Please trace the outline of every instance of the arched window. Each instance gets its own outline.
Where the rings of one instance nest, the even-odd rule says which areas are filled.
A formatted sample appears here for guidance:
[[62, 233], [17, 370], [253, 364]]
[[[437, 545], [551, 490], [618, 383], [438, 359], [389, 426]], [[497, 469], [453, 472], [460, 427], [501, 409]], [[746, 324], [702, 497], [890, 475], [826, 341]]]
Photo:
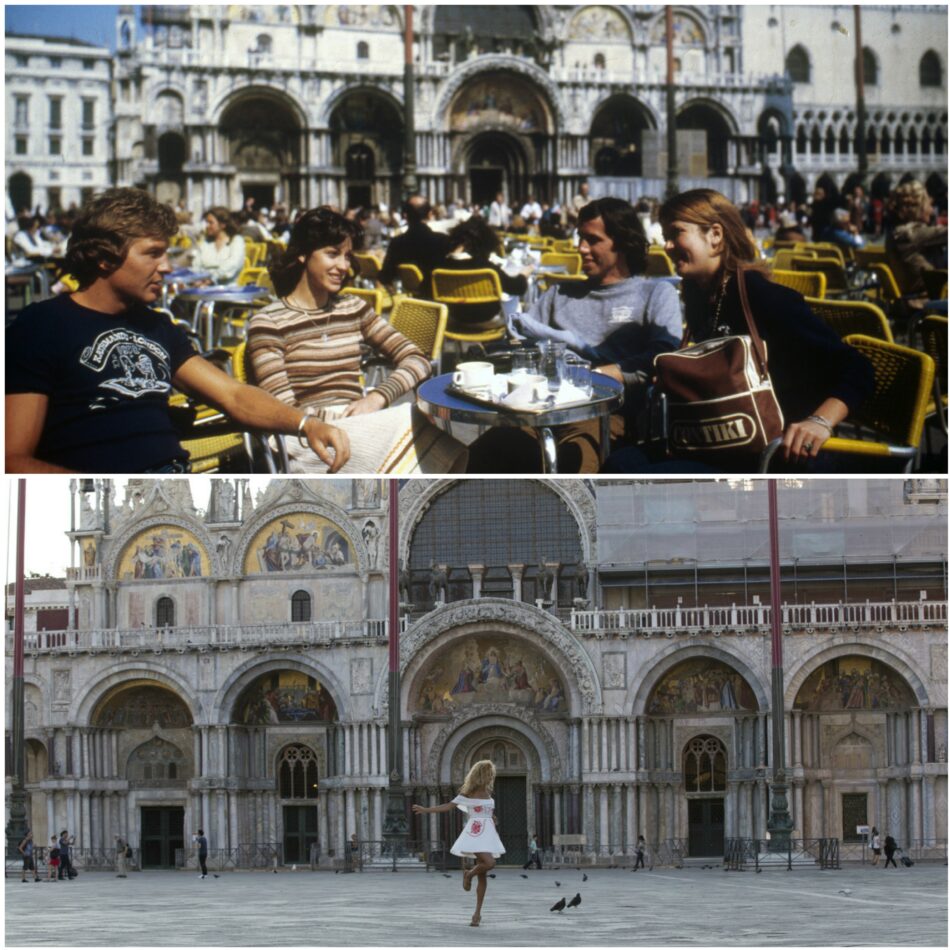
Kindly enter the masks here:
[[318, 771], [316, 757], [313, 751], [305, 746], [296, 744], [287, 747], [281, 752], [278, 766], [279, 794], [282, 799], [316, 799], [318, 795]]
[[796, 133], [796, 151], [798, 155], [804, 155], [807, 150], [807, 136], [804, 126], [799, 126]]
[[883, 155], [889, 155], [891, 151], [891, 143], [890, 132], [886, 126], [881, 130], [880, 143], [880, 153]]
[[826, 132], [824, 149], [826, 154], [830, 155], [835, 153], [835, 143], [836, 141], [833, 129], [829, 127]]
[[878, 63], [877, 58], [873, 51], [867, 47], [863, 47], [863, 56], [864, 82], [865, 86], [878, 86]]
[[819, 129], [817, 125], [813, 126], [810, 138], [811, 153], [815, 155], [819, 154], [821, 150], [821, 137]]
[[786, 58], [786, 72], [791, 80], [796, 83], [806, 84], [811, 82], [810, 73], [810, 60], [808, 54], [804, 48], [797, 44], [788, 54]]
[[256, 52], [263, 54], [270, 54], [272, 50], [272, 39], [270, 35], [264, 34], [260, 34], [257, 38], [257, 45]]
[[299, 590], [292, 593], [291, 604], [291, 622], [309, 622], [311, 619], [311, 596], [307, 591]]
[[916, 155], [918, 151], [918, 139], [916, 129], [911, 127], [908, 134], [907, 143], [907, 150], [909, 155]]
[[929, 128], [925, 127], [923, 130], [921, 138], [921, 153], [924, 155], [929, 155], [931, 151], [932, 137]]
[[690, 740], [684, 753], [684, 784], [686, 793], [721, 791], [725, 789], [726, 769], [726, 759], [724, 747], [718, 738], [708, 735], [703, 735]]
[[904, 137], [902, 128], [898, 127], [895, 132], [894, 145], [894, 151], [895, 155], [903, 155], [904, 151]]
[[593, 64], [596, 69], [605, 69], [606, 64], [604, 54], [602, 53], [596, 53], [593, 60]]
[[921, 58], [919, 65], [919, 82], [922, 87], [940, 87], [942, 80], [942, 69], [939, 57], [933, 50], [928, 50]]
[[171, 597], [161, 597], [156, 601], [155, 623], [156, 627], [175, 627], [175, 604]]
[[848, 154], [850, 149], [850, 143], [847, 129], [843, 127], [840, 133], [838, 147], [839, 154]]
[[369, 44], [365, 41], [360, 41], [357, 45], [357, 60], [369, 60]]
[[347, 151], [345, 159], [346, 175], [349, 182], [368, 182], [373, 180], [375, 176], [375, 157], [372, 149], [364, 143], [358, 143], [351, 146]]

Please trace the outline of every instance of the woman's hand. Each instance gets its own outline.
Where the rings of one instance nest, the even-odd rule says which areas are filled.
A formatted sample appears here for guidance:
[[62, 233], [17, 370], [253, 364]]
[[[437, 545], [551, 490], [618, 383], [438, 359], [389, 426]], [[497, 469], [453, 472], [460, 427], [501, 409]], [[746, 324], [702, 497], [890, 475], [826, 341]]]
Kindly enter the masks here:
[[418, 804], [413, 804], [412, 809], [413, 813], [418, 814], [424, 814], [429, 813], [429, 808]]
[[[350, 457], [350, 451], [349, 438], [345, 432], [310, 415], [303, 426], [303, 432], [311, 449], [315, 452], [322, 461], [329, 466], [328, 474], [334, 474], [339, 471]], [[328, 450], [333, 449], [333, 454]]]
[[798, 422], [790, 424], [786, 430], [783, 439], [783, 456], [786, 461], [803, 462], [816, 457], [825, 441], [832, 435], [831, 431], [820, 423], [809, 420]]
[[375, 412], [380, 410], [386, 407], [386, 401], [382, 394], [374, 391], [363, 397], [350, 403], [343, 412], [343, 417], [347, 417]]

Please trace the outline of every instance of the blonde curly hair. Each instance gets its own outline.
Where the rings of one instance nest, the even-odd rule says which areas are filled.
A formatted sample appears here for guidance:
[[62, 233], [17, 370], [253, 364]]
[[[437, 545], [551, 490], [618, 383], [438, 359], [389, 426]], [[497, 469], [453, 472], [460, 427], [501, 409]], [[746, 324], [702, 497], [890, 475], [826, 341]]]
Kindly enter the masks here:
[[464, 796], [469, 796], [473, 790], [484, 789], [490, 794], [492, 794], [496, 773], [495, 765], [489, 760], [480, 760], [473, 764], [466, 776], [459, 793]]

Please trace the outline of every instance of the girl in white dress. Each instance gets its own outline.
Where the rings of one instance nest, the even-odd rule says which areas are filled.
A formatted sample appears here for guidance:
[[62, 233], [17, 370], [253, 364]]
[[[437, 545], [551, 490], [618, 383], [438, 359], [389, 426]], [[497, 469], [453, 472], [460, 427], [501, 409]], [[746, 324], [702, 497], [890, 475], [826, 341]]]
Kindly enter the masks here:
[[463, 873], [463, 890], [471, 890], [472, 878], [477, 876], [476, 897], [476, 906], [470, 926], [479, 926], [482, 907], [487, 886], [487, 875], [495, 867], [495, 859], [506, 852], [497, 832], [492, 795], [496, 769], [491, 761], [481, 759], [471, 767], [460, 789], [459, 795], [450, 802], [430, 807], [413, 804], [412, 809], [417, 814], [447, 812], [457, 807], [468, 816], [463, 830], [451, 848], [451, 853], [463, 858], [474, 857], [475, 865]]

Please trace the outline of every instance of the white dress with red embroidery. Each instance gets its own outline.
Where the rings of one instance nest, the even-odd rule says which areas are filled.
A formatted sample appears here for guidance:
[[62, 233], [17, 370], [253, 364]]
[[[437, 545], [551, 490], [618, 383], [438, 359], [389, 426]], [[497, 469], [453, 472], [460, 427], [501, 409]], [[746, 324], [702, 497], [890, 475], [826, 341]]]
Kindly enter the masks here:
[[506, 852], [498, 834], [493, 819], [494, 799], [473, 799], [460, 795], [452, 800], [462, 812], [468, 815], [465, 827], [451, 848], [451, 854], [462, 857], [473, 857], [479, 853], [488, 853], [497, 858]]

